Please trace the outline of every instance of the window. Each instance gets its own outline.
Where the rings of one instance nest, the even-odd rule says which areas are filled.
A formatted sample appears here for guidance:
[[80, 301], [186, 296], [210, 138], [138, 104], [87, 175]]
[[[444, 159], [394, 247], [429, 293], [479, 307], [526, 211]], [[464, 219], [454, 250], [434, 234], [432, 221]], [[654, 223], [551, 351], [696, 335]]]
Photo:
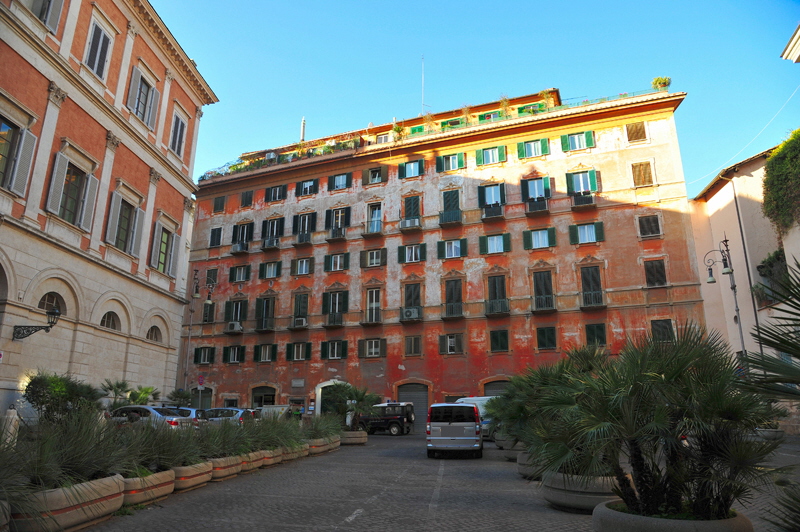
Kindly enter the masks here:
[[381, 357], [381, 339], [367, 339], [366, 342], [366, 357], [370, 358], [373, 357]]
[[385, 167], [380, 167], [378, 168], [374, 168], [367, 170], [367, 180], [365, 184], [372, 184], [381, 183], [385, 181]]
[[253, 198], [253, 191], [246, 191], [241, 193], [240, 203], [240, 207], [243, 208], [252, 206]]
[[570, 225], [569, 230], [570, 244], [581, 244], [599, 242], [604, 241], [604, 229], [603, 222], [595, 222], [595, 223], [576, 225]]
[[351, 207], [343, 207], [345, 208], [331, 209], [326, 211], [325, 225], [325, 229], [340, 228], [349, 227], [350, 223], [350, 219]]
[[287, 359], [291, 361], [296, 361], [311, 360], [311, 343], [287, 343]]
[[223, 348], [223, 363], [228, 363], [235, 364], [239, 363], [244, 362], [245, 352], [245, 346], [239, 345], [233, 346], [227, 346]]
[[233, 301], [229, 301], [225, 303], [225, 311], [224, 322], [244, 322], [247, 318], [247, 314], [248, 300], [235, 300]]
[[305, 196], [309, 195], [316, 194], [318, 190], [317, 191], [318, 181], [315, 179], [298, 182], [296, 186], [296, 196]]
[[496, 147], [487, 148], [476, 151], [476, 164], [477, 166], [492, 164], [506, 161], [506, 146], [498, 146]]
[[582, 307], [599, 306], [603, 305], [603, 297], [599, 266], [588, 266], [581, 268], [582, 302]]
[[238, 224], [233, 226], [232, 235], [232, 244], [240, 243], [244, 243], [252, 241], [253, 237], [254, 227], [254, 222], [250, 222], [243, 224]]
[[661, 234], [659, 215], [649, 215], [647, 216], [640, 216], [638, 219], [640, 236], [644, 238], [645, 237], [660, 236]]
[[37, 307], [47, 312], [54, 308], [58, 308], [62, 317], [67, 315], [67, 310], [66, 305], [62, 297], [57, 292], [47, 292], [40, 300]]
[[199, 347], [195, 348], [194, 355], [194, 364], [212, 364], [214, 360], [215, 347]]
[[28, 6], [35, 16], [41, 20], [48, 28], [52, 33], [56, 33], [63, 5], [63, 0], [25, 0], [24, 4]]
[[340, 271], [349, 269], [349, 253], [338, 253], [340, 254], [325, 255], [324, 271]]
[[114, 330], [120, 330], [120, 321], [118, 315], [112, 311], [107, 311], [102, 317], [100, 322], [100, 326], [103, 327]]
[[467, 256], [467, 238], [461, 239], [438, 242], [439, 259], [456, 258]]
[[373, 267], [385, 265], [386, 261], [386, 251], [384, 247], [383, 249], [371, 250], [362, 251], [362, 267]]
[[410, 283], [404, 285], [404, 307], [417, 307], [421, 306], [421, 285], [418, 283]]
[[605, 324], [586, 324], [586, 341], [587, 345], [595, 345], [602, 346], [606, 345], [606, 329]]
[[646, 140], [647, 138], [644, 122], [637, 122], [635, 123], [626, 124], [626, 130], [627, 138], [628, 142], [632, 142]]
[[420, 196], [409, 196], [404, 198], [404, 219], [406, 220], [419, 219], [421, 215], [420, 200]]
[[162, 343], [162, 335], [161, 330], [155, 325], [150, 327], [146, 335], [146, 339], [158, 343]]
[[478, 191], [479, 206], [482, 207], [489, 205], [500, 205], [505, 204], [505, 188], [504, 184], [495, 184], [493, 185], [489, 185], [479, 186]]
[[277, 344], [262, 344], [254, 346], [254, 360], [257, 362], [273, 362], [277, 360]]
[[463, 335], [459, 332], [454, 334], [439, 335], [439, 350], [440, 354], [456, 354], [463, 353]]
[[484, 243], [485, 249], [481, 250], [481, 254], [489, 254], [506, 252], [511, 250], [510, 239], [510, 234], [506, 233], [507, 234], [484, 236], [480, 236], [481, 243]]
[[422, 354], [421, 347], [421, 336], [405, 336], [405, 356], [419, 356]]
[[547, 198], [551, 197], [550, 178], [536, 178], [538, 179], [522, 180], [521, 185], [523, 200]]
[[505, 276], [501, 275], [497, 276], [492, 276], [488, 277], [488, 293], [490, 301], [506, 301], [506, 295]]
[[265, 192], [265, 201], [271, 202], [272, 201], [278, 201], [282, 200], [286, 198], [287, 185], [283, 184], [285, 185], [281, 185], [267, 188]]
[[461, 279], [450, 279], [445, 281], [445, 302], [444, 317], [459, 317], [463, 316], [463, 310], [462, 299], [463, 295]]
[[216, 228], [212, 228], [210, 232], [210, 247], [217, 247], [221, 245], [222, 234], [222, 230], [221, 226]]
[[[261, 234], [261, 239], [276, 239], [279, 237], [283, 236], [284, 230], [284, 218], [275, 218], [264, 220], [262, 221]], [[277, 242], [275, 242], [275, 243], [277, 247]]]
[[293, 260], [293, 270], [292, 275], [304, 275], [312, 273], [313, 269], [313, 258], [301, 258]]
[[67, 170], [63, 193], [59, 210], [59, 217], [72, 224], [77, 224], [80, 209], [81, 199], [86, 182], [86, 175], [69, 163]]
[[340, 341], [325, 341], [321, 343], [321, 359], [328, 359], [330, 360], [347, 359], [347, 346], [348, 342], [339, 340]]
[[633, 163], [632, 166], [632, 170], [635, 187], [649, 186], [653, 184], [652, 171], [651, 163], [649, 162]]
[[105, 74], [107, 61], [110, 54], [111, 42], [111, 38], [101, 26], [93, 20], [85, 59], [84, 64], [102, 80]]
[[226, 196], [223, 196], [213, 198], [213, 207], [212, 212], [215, 213], [224, 212], [225, 208], [225, 202]]
[[398, 169], [398, 178], [402, 179], [420, 176], [424, 173], [424, 159], [419, 160], [411, 161], [404, 163], [399, 164]]
[[576, 150], [580, 150], [594, 147], [595, 145], [593, 131], [587, 131], [566, 135], [562, 135], [561, 138], [562, 150], [565, 152]]
[[145, 123], [149, 129], [154, 130], [155, 128], [160, 97], [159, 91], [155, 88], [155, 84], [151, 82], [145, 77], [140, 69], [134, 66], [132, 72], [131, 79], [131, 83], [128, 96], [127, 105], [131, 112]]
[[174, 278], [174, 267], [176, 260], [176, 252], [178, 239], [174, 233], [170, 231], [159, 222], [156, 222], [154, 230], [154, 238], [151, 253], [151, 266], [158, 271]]
[[494, 121], [499, 119], [503, 116], [500, 111], [493, 111], [480, 114], [478, 116], [479, 123], [490, 121]]
[[548, 310], [555, 309], [555, 304], [553, 292], [552, 275], [552, 271], [539, 271], [534, 273], [533, 277], [534, 291], [534, 310]]
[[47, 210], [69, 223], [77, 226], [86, 231], [90, 231], [94, 207], [99, 181], [92, 174], [87, 174], [71, 163], [67, 156], [60, 152], [56, 154], [53, 168], [50, 189], [47, 205]]
[[169, 146], [170, 150], [180, 157], [182, 158], [187, 124], [185, 119], [181, 117], [178, 113], [175, 113], [173, 118], [172, 129]]
[[436, 172], [446, 172], [466, 168], [465, 159], [465, 153], [457, 153], [455, 154], [445, 155], [436, 157]]
[[674, 333], [671, 319], [660, 319], [658, 320], [652, 320], [651, 323], [652, 336], [654, 340], [662, 342], [669, 342], [674, 340]]
[[218, 276], [218, 269], [216, 268], [212, 268], [214, 269], [210, 269], [206, 270], [206, 283], [215, 285], [217, 284]]
[[280, 277], [281, 273], [281, 263], [282, 262], [278, 261], [263, 263], [259, 265], [259, 279], [267, 279]]
[[215, 319], [215, 305], [213, 302], [210, 304], [204, 303], [203, 310], [202, 323], [213, 323]]
[[382, 211], [380, 203], [376, 203], [372, 204], [369, 204], [367, 210], [367, 233], [380, 233], [382, 228]]
[[517, 143], [517, 154], [520, 159], [527, 158], [536, 157], [549, 154], [549, 146], [548, 139], [539, 139], [530, 141]]
[[399, 246], [399, 258], [401, 263], [410, 263], [424, 261], [424, 252], [425, 244], [412, 244], [414, 245], [403, 246]]
[[464, 118], [456, 118], [442, 121], [440, 125], [443, 132], [444, 131], [462, 126], [464, 123]]
[[27, 188], [27, 183], [32, 165], [37, 137], [28, 130], [22, 130], [0, 115], [0, 186], [20, 196], [24, 196]]
[[272, 297], [268, 297], [266, 298], [256, 298], [256, 330], [274, 330], [274, 323], [276, 298]]
[[367, 308], [366, 323], [377, 323], [381, 321], [380, 311], [381, 307], [380, 301], [381, 297], [381, 292], [379, 288], [371, 288], [367, 290]]
[[389, 135], [388, 133], [386, 134], [381, 134], [376, 136], [376, 143], [379, 144], [384, 143], [388, 143], [389, 141]]
[[240, 283], [244, 282], [249, 281], [250, 273], [250, 265], [243, 265], [231, 267], [230, 271], [229, 280], [232, 283]]
[[537, 345], [540, 350], [556, 349], [556, 327], [541, 327], [537, 329]]
[[329, 177], [328, 185], [328, 189], [332, 191], [337, 190], [342, 190], [346, 189], [350, 187], [352, 182], [352, 173], [346, 173], [344, 174], [340, 174]]
[[300, 293], [295, 295], [294, 310], [294, 317], [305, 317], [308, 315], [309, 295]]
[[122, 194], [115, 191], [112, 195], [107, 229], [106, 234], [106, 242], [112, 245], [122, 251], [138, 257], [139, 247], [139, 226], [144, 217], [144, 211], [138, 208], [123, 198]]
[[646, 283], [648, 287], [655, 287], [666, 286], [667, 282], [666, 277], [665, 262], [662, 258], [658, 260], [648, 260], [644, 262], [645, 268]]
[[496, 331], [490, 331], [490, 350], [493, 352], [504, 352], [509, 350], [508, 330], [498, 330]]
[[297, 215], [294, 215], [293, 220], [293, 235], [309, 235], [315, 231], [316, 231], [316, 212]]
[[523, 239], [524, 249], [541, 249], [556, 246], [556, 237], [555, 228], [549, 228], [537, 230], [523, 231]]
[[579, 194], [586, 192], [592, 192], [596, 188], [592, 186], [592, 184], [589, 172], [579, 172], [571, 174], [572, 178], [573, 189], [573, 193]]

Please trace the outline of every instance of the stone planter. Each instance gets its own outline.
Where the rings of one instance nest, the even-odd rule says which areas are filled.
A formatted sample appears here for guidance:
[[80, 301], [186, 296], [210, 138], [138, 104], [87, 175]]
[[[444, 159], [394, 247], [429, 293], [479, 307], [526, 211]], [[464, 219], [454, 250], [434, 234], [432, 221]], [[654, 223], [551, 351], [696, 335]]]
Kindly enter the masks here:
[[766, 429], [757, 428], [756, 432], [761, 439], [769, 441], [779, 440], [784, 437], [784, 431], [780, 429], [776, 429], [764, 428]]
[[132, 505], [146, 503], [166, 496], [174, 491], [175, 483], [175, 472], [171, 469], [143, 477], [128, 478], [124, 479], [123, 500], [123, 505]]
[[278, 449], [263, 450], [264, 458], [261, 467], [267, 467], [275, 465], [282, 462], [283, 456], [283, 448], [276, 448]]
[[9, 530], [10, 514], [10, 507], [8, 503], [4, 501], [0, 501], [0, 532], [6, 532]]
[[212, 465], [212, 481], [219, 481], [234, 477], [241, 471], [242, 463], [240, 456], [232, 456], [228, 457], [216, 458], [209, 459]]
[[314, 439], [306, 440], [306, 443], [309, 447], [309, 455], [318, 455], [326, 452], [330, 450], [330, 444], [328, 440], [324, 438]]
[[212, 479], [212, 462], [202, 462], [202, 463], [186, 466], [181, 466], [172, 468], [175, 474], [175, 492], [183, 491], [200, 487], [204, 485]]
[[261, 467], [264, 458], [263, 451], [255, 451], [241, 455], [240, 454], [241, 464], [241, 473], [246, 473], [252, 471]]
[[98, 521], [121, 508], [123, 503], [123, 478], [119, 475], [78, 484], [65, 488], [47, 490], [31, 495], [28, 500], [38, 509], [39, 517], [20, 513], [12, 506], [11, 515], [15, 530], [19, 532], [47, 532], [68, 529]]
[[666, 519], [640, 516], [612, 510], [607, 507], [609, 501], [596, 506], [592, 514], [592, 530], [596, 532], [753, 532], [754, 528], [750, 520], [743, 514], [738, 512], [735, 518], [710, 521]]
[[519, 442], [515, 443], [512, 447], [509, 447], [510, 442], [506, 440], [504, 448], [503, 453], [504, 458], [508, 461], [517, 462], [517, 457], [520, 452], [525, 451], [525, 447], [523, 443]]
[[498, 435], [496, 432], [494, 441], [497, 448], [499, 449], [503, 449], [506, 443], [506, 439], [505, 435], [499, 434]]
[[536, 468], [531, 463], [531, 456], [528, 452], [522, 451], [517, 453], [517, 471], [522, 477], [528, 480], [541, 480], [541, 475], [536, 472]]
[[283, 461], [289, 461], [294, 460], [298, 458], [308, 456], [309, 454], [309, 448], [308, 444], [304, 443], [293, 448], [283, 447]]
[[557, 473], [543, 480], [542, 496], [552, 505], [558, 508], [589, 513], [599, 504], [619, 499], [611, 490], [614, 484], [614, 477], [595, 477], [587, 481], [577, 477]]
[[330, 450], [333, 450], [339, 448], [341, 444], [341, 438], [339, 435], [335, 435], [328, 438], [330, 445]]
[[363, 445], [367, 443], [368, 439], [368, 433], [365, 431], [358, 430], [356, 431], [345, 431], [341, 433], [341, 445]]

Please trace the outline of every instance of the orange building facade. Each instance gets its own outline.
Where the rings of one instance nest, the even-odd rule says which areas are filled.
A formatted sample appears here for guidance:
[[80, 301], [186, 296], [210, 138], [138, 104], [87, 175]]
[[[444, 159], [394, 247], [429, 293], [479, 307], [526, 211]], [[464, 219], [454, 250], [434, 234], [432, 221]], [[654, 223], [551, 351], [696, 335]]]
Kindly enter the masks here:
[[186, 319], [188, 386], [202, 406], [256, 406], [291, 402], [317, 408], [327, 385], [341, 381], [365, 387], [389, 399], [414, 402], [420, 412], [431, 402], [499, 392], [509, 377], [528, 367], [555, 361], [570, 347], [596, 342], [616, 354], [629, 336], [648, 331], [667, 336], [682, 322], [704, 320], [693, 240], [673, 113], [686, 94], [649, 91], [563, 106], [557, 89], [540, 93], [243, 155], [240, 163], [221, 172], [210, 172], [200, 180], [190, 268], [197, 272], [196, 295]]
[[[105, 380], [126, 380], [132, 385], [154, 386], [165, 394], [174, 389], [179, 356], [180, 325], [185, 302], [187, 262], [196, 187], [191, 177], [202, 106], [218, 100], [147, 0], [0, 0], [0, 273], [0, 403], [6, 406], [19, 398], [29, 374], [39, 369], [70, 374], [97, 387]], [[46, 324], [45, 312], [57, 305], [62, 315], [53, 330], [22, 338], [15, 336], [17, 326]]]

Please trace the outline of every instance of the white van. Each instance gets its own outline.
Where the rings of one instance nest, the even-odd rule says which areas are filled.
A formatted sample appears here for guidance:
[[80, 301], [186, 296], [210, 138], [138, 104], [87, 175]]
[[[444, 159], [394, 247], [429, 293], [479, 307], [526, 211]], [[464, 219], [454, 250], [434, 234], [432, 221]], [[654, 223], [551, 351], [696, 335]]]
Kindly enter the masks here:
[[466, 403], [473, 404], [477, 406], [480, 414], [481, 420], [482, 435], [484, 439], [490, 440], [494, 440], [494, 433], [489, 430], [491, 419], [487, 417], [485, 410], [485, 406], [488, 401], [497, 396], [477, 396], [473, 397], [466, 397], [460, 398], [455, 401], [457, 403]]
[[427, 438], [427, 458], [434, 458], [437, 451], [457, 451], [464, 452], [478, 458], [482, 458], [483, 445], [481, 433], [480, 417], [477, 405], [465, 403], [439, 403], [430, 405], [428, 412], [426, 432]]

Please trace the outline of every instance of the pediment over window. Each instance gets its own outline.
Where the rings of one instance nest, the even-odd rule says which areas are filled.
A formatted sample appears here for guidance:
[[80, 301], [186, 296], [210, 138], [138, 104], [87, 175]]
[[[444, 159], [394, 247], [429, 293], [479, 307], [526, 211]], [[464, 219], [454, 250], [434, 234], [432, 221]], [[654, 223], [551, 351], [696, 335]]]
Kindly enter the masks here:
[[348, 207], [348, 205], [347, 204], [340, 201], [333, 205], [332, 210], [337, 209]]
[[404, 279], [406, 280], [404, 281], [419, 281], [423, 280], [423, 277], [418, 276], [416, 273], [412, 273]]
[[230, 299], [233, 300], [238, 300], [245, 299], [247, 298], [247, 294], [243, 293], [242, 291], [238, 291], [232, 295]]
[[370, 280], [364, 283], [363, 284], [364, 287], [373, 287], [384, 286], [385, 284], [384, 282], [374, 277], [373, 276]]
[[339, 291], [346, 290], [347, 288], [348, 287], [340, 282], [336, 282], [326, 288], [325, 290], [328, 291]]
[[451, 270], [442, 276], [442, 278], [448, 279], [457, 278], [462, 278], [466, 277], [466, 273], [453, 269], [451, 269]]
[[379, 203], [383, 201], [383, 198], [377, 196], [373, 196], [363, 201], [367, 204], [372, 203]]
[[593, 169], [593, 167], [584, 165], [585, 164], [581, 163], [580, 164], [576, 166], [569, 169], [569, 173], [576, 173], [589, 171]]
[[254, 222], [253, 218], [249, 217], [247, 217], [239, 220], [236, 224], [239, 225], [245, 224], [249, 223]]
[[268, 289], [266, 290], [259, 295], [262, 297], [274, 297], [278, 295], [278, 292], [272, 289]]
[[296, 294], [299, 293], [310, 293], [312, 290], [308, 287], [306, 285], [302, 285], [292, 291]]
[[539, 260], [530, 266], [529, 268], [533, 270], [534, 269], [538, 270], [541, 269], [553, 269], [554, 267], [555, 266], [542, 259], [539, 259]]
[[496, 264], [491, 268], [489, 269], [487, 273], [492, 274], [506, 274], [510, 271], [509, 270], [500, 266]]

